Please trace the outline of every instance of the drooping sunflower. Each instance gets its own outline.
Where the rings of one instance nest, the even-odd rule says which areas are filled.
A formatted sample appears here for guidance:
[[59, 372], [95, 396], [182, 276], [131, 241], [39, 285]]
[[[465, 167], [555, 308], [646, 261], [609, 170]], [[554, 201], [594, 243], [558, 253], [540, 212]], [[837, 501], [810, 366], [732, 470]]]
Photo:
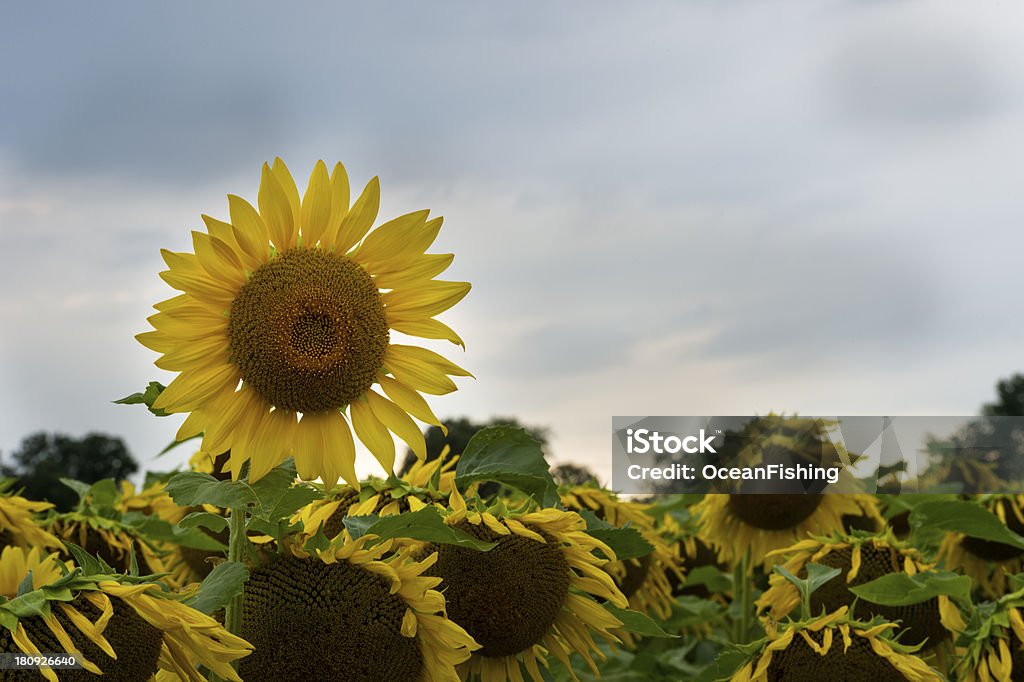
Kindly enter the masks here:
[[1003, 596], [990, 608], [980, 612], [980, 619], [972, 622], [962, 635], [961, 641], [967, 640], [966, 650], [961, 650], [960, 659], [955, 670], [958, 679], [964, 682], [1014, 682], [1024, 677], [1024, 588]]
[[131, 558], [133, 551], [141, 575], [160, 573], [175, 573], [167, 550], [159, 548], [157, 544], [145, 538], [134, 528], [123, 523], [117, 518], [111, 518], [84, 511], [78, 511], [57, 515], [51, 528], [61, 539], [77, 544], [88, 553], [100, 558], [118, 571], [127, 572], [131, 567]]
[[595, 643], [592, 634], [613, 645], [620, 642], [613, 632], [623, 624], [592, 598], [597, 596], [623, 609], [629, 604], [603, 566], [608, 562], [595, 556], [594, 549], [614, 558], [612, 550], [585, 532], [586, 524], [578, 513], [550, 508], [519, 512], [505, 509], [503, 503], [481, 510], [483, 503], [472, 498], [472, 510], [456, 487], [452, 489], [446, 523], [482, 541], [496, 543], [490, 551], [482, 552], [453, 545], [430, 546], [427, 551], [437, 551], [438, 559], [428, 572], [440, 578], [450, 618], [461, 625], [481, 646], [460, 669], [464, 677], [475, 673], [484, 682], [501, 682], [524, 679], [523, 670], [536, 682], [543, 680], [537, 663], [547, 666], [547, 654], [555, 656], [571, 674], [570, 654], [579, 653], [594, 672], [598, 670], [592, 656], [605, 657]]
[[374, 178], [350, 208], [348, 174], [339, 162], [330, 175], [323, 161], [316, 163], [302, 199], [289, 171], [279, 159], [263, 167], [256, 208], [237, 196], [229, 195], [230, 223], [203, 216], [208, 231], [192, 233], [195, 253], [162, 252], [169, 269], [160, 276], [182, 294], [156, 305], [157, 313], [148, 319], [156, 330], [138, 335], [140, 343], [161, 354], [157, 367], [179, 373], [153, 405], [171, 413], [190, 413], [176, 435], [179, 440], [203, 433], [202, 450], [211, 453], [230, 453], [230, 470], [237, 479], [243, 463], [250, 461], [250, 480], [258, 480], [288, 456], [293, 456], [300, 477], [333, 486], [340, 477], [357, 487], [353, 432], [390, 473], [396, 456], [392, 431], [422, 458], [425, 454], [424, 437], [412, 417], [429, 424], [441, 425], [420, 393], [440, 395], [457, 390], [450, 377], [471, 375], [436, 353], [418, 346], [391, 343], [390, 331], [465, 345], [455, 332], [433, 317], [449, 309], [469, 293], [469, 283], [434, 280], [453, 260], [452, 254], [425, 254], [441, 228], [441, 218], [428, 219], [428, 211], [409, 213], [372, 229], [379, 206], [379, 182]]
[[766, 627], [767, 634], [751, 659], [732, 676], [732, 682], [819, 682], [823, 680], [869, 680], [876, 682], [943, 682], [945, 678], [914, 654], [918, 648], [898, 643], [891, 633], [898, 625], [879, 618], [869, 622], [853, 620], [845, 606], [832, 613], [803, 621], [791, 621], [779, 624], [769, 622]]
[[[900, 623], [896, 633], [904, 644], [935, 646], [963, 629], [964, 623], [958, 608], [944, 595], [916, 604], [905, 606], [885, 606], [857, 599], [850, 589], [891, 573], [913, 575], [932, 568], [917, 550], [895, 539], [891, 532], [878, 535], [856, 533], [848, 535], [840, 534], [803, 540], [774, 554], [788, 558], [782, 566], [794, 575], [805, 577], [807, 563], [813, 563], [840, 569], [840, 573], [811, 594], [811, 613], [833, 612], [845, 605], [853, 604], [852, 617], [866, 621], [876, 616]], [[759, 611], [767, 612], [772, 620], [779, 621], [800, 605], [800, 595], [795, 586], [777, 572], [769, 576], [769, 589], [756, 601]]]
[[[1010, 577], [1024, 570], [1024, 551], [1011, 545], [967, 536], [962, 533], [947, 532], [938, 551], [938, 558], [948, 569], [961, 572], [971, 577], [988, 597], [997, 598], [1007, 593], [1010, 586]], [[1024, 495], [1016, 494], [975, 495], [972, 499], [997, 516], [1009, 529], [1018, 534], [1024, 534]]]
[[[36, 655], [42, 652], [79, 652], [83, 670], [61, 670], [60, 679], [64, 682], [92, 679], [101, 674], [106, 680], [145, 681], [160, 670], [175, 674], [179, 680], [205, 681], [196, 667], [203, 666], [225, 679], [241, 682], [230, 663], [248, 654], [252, 646], [226, 631], [216, 620], [189, 607], [158, 584], [113, 573], [89, 573], [61, 562], [56, 554], [45, 555], [37, 549], [5, 548], [0, 558], [0, 652]], [[46, 681], [57, 682], [59, 676], [48, 667], [39, 669]], [[24, 584], [31, 573], [32, 586]]]
[[673, 602], [673, 590], [669, 575], [673, 573], [678, 583], [684, 580], [678, 546], [667, 542], [656, 527], [654, 518], [645, 512], [653, 505], [619, 500], [615, 494], [592, 485], [582, 485], [563, 490], [561, 494], [562, 504], [568, 509], [575, 511], [589, 510], [602, 520], [616, 527], [629, 525], [637, 530], [654, 549], [651, 553], [642, 557], [609, 563], [605, 568], [612, 575], [623, 594], [629, 601], [630, 608], [665, 619], [670, 616]]
[[52, 503], [32, 501], [8, 492], [13, 480], [0, 486], [0, 547], [11, 546], [25, 547], [56, 548], [62, 547], [60, 540], [42, 526], [39, 515], [53, 508]]
[[775, 550], [782, 549], [813, 534], [829, 534], [843, 529], [843, 517], [863, 516], [865, 512], [853, 495], [829, 494], [710, 494], [692, 508], [693, 513], [699, 516], [698, 538], [715, 549], [721, 562], [732, 565], [741, 559], [748, 548], [750, 553], [749, 570], [761, 563], [767, 572], [781, 558], [768, 555]]
[[466, 660], [478, 646], [462, 627], [445, 617], [445, 598], [435, 589], [441, 580], [423, 574], [436, 562], [436, 554], [415, 561], [407, 548], [398, 548], [390, 540], [371, 545], [374, 538], [367, 535], [353, 541], [345, 533], [313, 557], [305, 552], [292, 552], [254, 570], [245, 588], [243, 634], [255, 647], [255, 653], [240, 664], [239, 674], [248, 682], [302, 679], [310, 682], [343, 679], [407, 682], [457, 680], [456, 665]]

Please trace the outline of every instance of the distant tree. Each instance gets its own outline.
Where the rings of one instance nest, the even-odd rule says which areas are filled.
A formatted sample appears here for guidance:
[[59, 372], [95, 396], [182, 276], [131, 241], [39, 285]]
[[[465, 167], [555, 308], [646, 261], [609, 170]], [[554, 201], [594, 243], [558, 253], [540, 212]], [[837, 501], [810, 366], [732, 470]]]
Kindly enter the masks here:
[[982, 414], [986, 416], [1024, 416], [1024, 374], [1015, 374], [1011, 378], [999, 380], [996, 387], [998, 402], [983, 405]]
[[74, 508], [78, 495], [60, 482], [59, 478], [73, 478], [90, 484], [105, 478], [123, 479], [138, 471], [138, 465], [121, 439], [93, 432], [78, 440], [65, 435], [40, 432], [26, 437], [11, 457], [13, 464], [0, 466], [1, 474], [19, 479], [16, 488], [23, 488], [22, 495], [30, 499], [51, 501], [62, 512]]
[[[927, 446], [931, 453], [932, 466], [940, 473], [947, 469], [956, 474], [948, 465], [969, 460], [991, 468], [991, 475], [1004, 482], [1015, 482], [1024, 481], [1024, 427], [1019, 419], [998, 419], [1002, 417], [1024, 417], [1024, 375], [1016, 374], [1008, 378], [999, 380], [996, 385], [997, 402], [984, 404], [981, 409], [982, 416], [996, 419], [982, 418], [969, 422], [945, 441], [930, 439]], [[964, 492], [994, 492], [986, 479], [975, 476], [975, 483], [966, 482]], [[994, 448], [993, 444], [1004, 446], [999, 449]], [[948, 480], [958, 481], [955, 475]]]
[[550, 472], [558, 485], [573, 486], [583, 485], [589, 482], [597, 480], [595, 474], [584, 466], [568, 463], [553, 466]]
[[[432, 426], [424, 433], [425, 437], [427, 453], [427, 461], [431, 461], [439, 456], [445, 445], [449, 445], [451, 454], [461, 454], [472, 437], [479, 431], [490, 426], [503, 425], [509, 425], [522, 428], [543, 445], [546, 445], [549, 431], [544, 427], [523, 426], [517, 419], [510, 417], [495, 417], [485, 422], [475, 422], [465, 417], [443, 421], [448, 430], [447, 437], [438, 426]], [[408, 471], [416, 460], [416, 455], [407, 449], [405, 459], [400, 470], [403, 474]]]

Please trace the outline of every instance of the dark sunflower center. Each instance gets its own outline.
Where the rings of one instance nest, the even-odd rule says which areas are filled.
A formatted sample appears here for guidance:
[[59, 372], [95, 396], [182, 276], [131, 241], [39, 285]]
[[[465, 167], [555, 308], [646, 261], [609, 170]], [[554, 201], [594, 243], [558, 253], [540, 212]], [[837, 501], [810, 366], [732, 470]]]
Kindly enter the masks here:
[[445, 594], [449, 618], [463, 627], [482, 647], [478, 653], [489, 658], [513, 655], [539, 643], [550, 630], [568, 595], [571, 570], [557, 541], [535, 528], [548, 542], [544, 543], [517, 535], [501, 536], [482, 526], [463, 522], [459, 528], [486, 542], [497, 542], [497, 546], [486, 553], [445, 544], [430, 548], [438, 551], [438, 562], [426, 573], [443, 578], [440, 588]]
[[766, 530], [781, 530], [792, 529], [811, 516], [821, 503], [821, 495], [806, 494], [734, 494], [729, 496], [728, 509], [733, 515], [749, 525]]
[[286, 252], [255, 270], [232, 303], [228, 327], [230, 353], [243, 378], [269, 403], [279, 408], [301, 412], [318, 412], [343, 407], [362, 395], [372, 384], [381, 366], [389, 340], [389, 332], [383, 304], [374, 281], [363, 268], [348, 258], [317, 249], [297, 248]]
[[[905, 682], [906, 677], [885, 659], [874, 652], [868, 640], [859, 636], [852, 636], [851, 646], [844, 653], [844, 643], [838, 632], [833, 634], [833, 641], [827, 654], [823, 656], [814, 651], [800, 635], [795, 636], [785, 649], [773, 652], [772, 661], [767, 672], [767, 679], [771, 682], [819, 682], [823, 680], [838, 682], [860, 682], [865, 679], [874, 682]], [[823, 632], [807, 632], [818, 645], [823, 644]]]
[[[835, 549], [815, 562], [842, 571], [811, 595], [812, 614], [820, 614], [823, 607], [829, 614], [844, 605], [854, 604], [855, 597], [848, 588], [852, 586], [858, 586], [890, 573], [903, 572], [903, 556], [893, 549], [864, 544], [861, 551], [861, 565], [857, 575], [851, 583], [847, 583], [846, 576], [852, 565], [852, 548]], [[892, 621], [901, 621], [901, 643], [916, 645], [927, 641], [929, 647], [938, 644], [947, 634], [941, 623], [937, 598], [906, 606], [884, 606], [858, 599], [852, 611], [855, 618], [866, 621], [877, 615]]]
[[343, 561], [328, 565], [319, 560], [308, 560], [286, 557], [254, 570], [245, 588], [243, 637], [255, 646], [255, 651], [240, 662], [239, 675], [248, 682], [302, 680], [306, 682], [345, 680], [362, 681], [403, 681], [420, 679], [425, 664], [418, 640], [401, 635], [401, 625], [407, 606], [399, 596], [390, 594], [390, 584], [380, 576]]
[[[54, 606], [52, 612], [70, 636], [84, 657], [99, 667], [103, 673], [102, 679], [84, 669], [59, 670], [61, 682], [85, 682], [100, 679], [118, 682], [137, 682], [148, 679], [157, 672], [159, 657], [163, 640], [163, 633], [145, 621], [130, 605], [115, 597], [110, 597], [114, 612], [103, 633], [118, 657], [113, 660], [75, 627], [59, 607]], [[20, 619], [29, 637], [41, 652], [63, 653], [64, 648], [41, 618], [32, 617]], [[94, 623], [102, 612], [80, 595], [71, 605]], [[0, 627], [0, 653], [22, 653], [13, 641], [9, 630]], [[5, 671], [4, 680], [43, 680], [37, 671]]]
[[651, 568], [651, 554], [635, 559], [631, 559], [624, 562], [625, 566], [625, 572], [622, 578], [618, 581], [620, 590], [627, 599], [633, 596], [643, 584], [650, 572]]

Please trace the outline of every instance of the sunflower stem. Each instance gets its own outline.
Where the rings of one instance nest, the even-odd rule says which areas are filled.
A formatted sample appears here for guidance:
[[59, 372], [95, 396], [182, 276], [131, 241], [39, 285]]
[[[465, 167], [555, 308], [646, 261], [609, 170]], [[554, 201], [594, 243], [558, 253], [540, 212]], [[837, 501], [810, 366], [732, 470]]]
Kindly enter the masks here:
[[733, 577], [733, 587], [734, 599], [738, 600], [739, 612], [736, 619], [733, 623], [733, 641], [737, 644], [746, 644], [750, 628], [751, 592], [751, 577], [749, 571], [750, 553], [748, 548], [734, 568]]
[[[245, 509], [240, 507], [230, 509], [229, 524], [228, 561], [233, 562], [242, 561], [246, 551], [247, 536], [245, 530]], [[225, 608], [225, 628], [231, 633], [241, 637], [243, 593], [239, 593], [232, 598]]]

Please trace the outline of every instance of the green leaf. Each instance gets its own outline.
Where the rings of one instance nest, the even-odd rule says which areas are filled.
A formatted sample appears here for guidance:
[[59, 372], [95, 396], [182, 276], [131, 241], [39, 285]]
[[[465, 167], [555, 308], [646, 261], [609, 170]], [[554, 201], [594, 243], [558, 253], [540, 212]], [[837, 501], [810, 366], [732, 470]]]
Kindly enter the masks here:
[[806, 619], [812, 616], [810, 604], [810, 598], [814, 591], [821, 587], [841, 573], [840, 568], [833, 568], [813, 563], [806, 564], [807, 579], [802, 579], [793, 574], [782, 565], [776, 565], [773, 570], [781, 575], [795, 586], [801, 595], [802, 618]]
[[997, 516], [981, 506], [971, 502], [956, 500], [927, 502], [913, 507], [910, 518], [910, 526], [915, 529], [926, 528], [960, 532], [972, 537], [1003, 543], [1024, 550], [1024, 538], [1010, 530]]
[[158, 382], [153, 381], [148, 384], [144, 392], [137, 392], [120, 399], [113, 401], [116, 404], [142, 404], [146, 405], [150, 412], [159, 417], [163, 417], [170, 416], [170, 414], [161, 409], [153, 409], [153, 403], [166, 387]]
[[376, 535], [382, 539], [404, 537], [442, 544], [449, 544], [484, 551], [491, 549], [496, 543], [483, 542], [462, 531], [447, 525], [436, 508], [427, 507], [416, 512], [382, 517], [375, 515], [345, 517], [344, 523], [353, 539], [366, 534]]
[[166, 491], [179, 506], [198, 506], [204, 504], [233, 509], [256, 503], [257, 498], [249, 484], [243, 481], [220, 481], [208, 474], [188, 471], [176, 474], [169, 479], [166, 486]]
[[200, 527], [204, 527], [216, 533], [225, 530], [229, 526], [227, 517], [208, 512], [194, 512], [189, 514], [180, 520], [177, 525], [184, 529]]
[[87, 496], [94, 507], [112, 507], [120, 494], [117, 484], [113, 478], [107, 478], [96, 482], [90, 486]]
[[74, 491], [78, 496], [80, 500], [84, 499], [88, 493], [91, 486], [88, 484], [74, 479], [66, 478], [59, 478], [60, 482]]
[[72, 555], [74, 562], [82, 571], [84, 575], [109, 575], [115, 573], [114, 569], [107, 564], [103, 559], [94, 556], [90, 554], [83, 548], [71, 542], [64, 540], [64, 544]]
[[654, 550], [653, 546], [645, 540], [637, 530], [627, 525], [620, 528], [616, 527], [597, 517], [591, 510], [583, 509], [578, 513], [586, 521], [588, 534], [606, 544], [615, 553], [617, 560], [625, 560], [645, 556]]
[[964, 601], [968, 600], [971, 592], [971, 581], [969, 577], [945, 571], [927, 571], [911, 576], [904, 573], [890, 573], [862, 585], [849, 588], [851, 592], [860, 598], [873, 603], [890, 606], [905, 606], [920, 603], [941, 595]]
[[30, 569], [19, 584], [17, 590], [17, 596], [23, 595], [34, 590], [34, 586], [33, 573]]
[[618, 528], [587, 530], [588, 534], [606, 544], [615, 554], [618, 561], [642, 557], [651, 553], [654, 548], [635, 528], [629, 527]]
[[49, 603], [43, 590], [40, 589], [21, 595], [5, 604], [5, 608], [9, 610], [20, 618], [25, 618], [35, 616], [44, 616], [48, 611], [49, 607]]
[[226, 546], [206, 533], [196, 528], [188, 528], [175, 526], [160, 518], [135, 512], [126, 512], [122, 518], [122, 522], [133, 527], [144, 537], [150, 540], [165, 542], [200, 550], [216, 552], [226, 550]]
[[623, 627], [630, 632], [646, 637], [675, 638], [679, 636], [667, 633], [654, 621], [646, 615], [640, 612], [628, 609], [622, 609], [606, 602], [603, 607], [623, 623]]
[[551, 475], [540, 443], [521, 428], [502, 425], [480, 430], [471, 438], [458, 462], [456, 469], [456, 485], [462, 490], [475, 481], [492, 481], [508, 485], [531, 495], [544, 506], [556, 506], [559, 502], [557, 488]]
[[263, 506], [264, 511], [255, 515], [255, 518], [260, 518], [267, 521], [275, 521], [292, 516], [295, 511], [322, 497], [322, 493], [311, 487], [304, 485], [298, 485], [283, 490], [276, 494], [260, 501], [270, 506]]
[[217, 565], [203, 581], [197, 594], [183, 601], [188, 605], [205, 614], [209, 615], [226, 606], [233, 597], [241, 593], [249, 575], [245, 565], [240, 562], [224, 562]]
[[702, 585], [706, 587], [709, 592], [716, 593], [725, 593], [732, 590], [732, 576], [720, 570], [715, 566], [700, 566], [687, 572], [684, 587], [693, 587]]

